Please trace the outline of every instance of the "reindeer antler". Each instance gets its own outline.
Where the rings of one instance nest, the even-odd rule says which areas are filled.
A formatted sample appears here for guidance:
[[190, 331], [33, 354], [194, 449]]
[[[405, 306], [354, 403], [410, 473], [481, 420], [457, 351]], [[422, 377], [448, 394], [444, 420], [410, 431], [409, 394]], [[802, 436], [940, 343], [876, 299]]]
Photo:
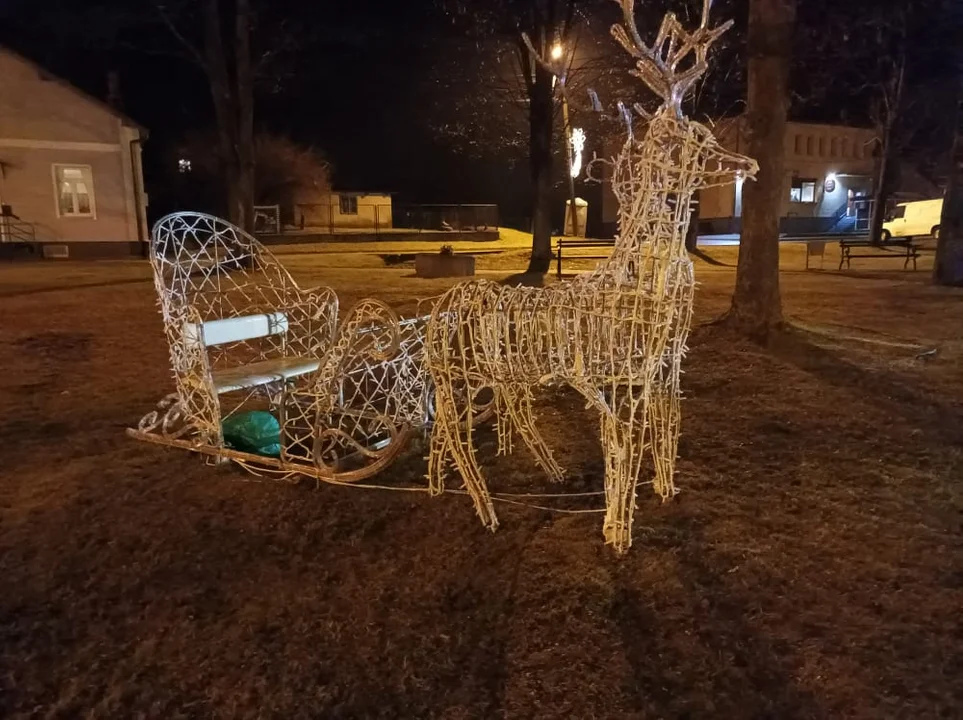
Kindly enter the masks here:
[[[630, 73], [641, 79], [655, 92], [663, 98], [665, 106], [674, 109], [677, 116], [682, 117], [681, 106], [682, 99], [708, 67], [706, 59], [709, 48], [732, 24], [731, 20], [714, 29], [708, 27], [708, 18], [712, 0], [703, 0], [703, 9], [700, 25], [694, 32], [688, 33], [673, 13], [668, 13], [664, 18], [653, 46], [647, 46], [640, 36], [634, 14], [635, 0], [613, 0], [621, 6], [624, 17], [624, 25], [614, 24], [611, 29], [612, 35], [627, 52], [637, 59], [636, 68]], [[694, 63], [686, 69], [679, 72], [679, 64], [694, 52]]]

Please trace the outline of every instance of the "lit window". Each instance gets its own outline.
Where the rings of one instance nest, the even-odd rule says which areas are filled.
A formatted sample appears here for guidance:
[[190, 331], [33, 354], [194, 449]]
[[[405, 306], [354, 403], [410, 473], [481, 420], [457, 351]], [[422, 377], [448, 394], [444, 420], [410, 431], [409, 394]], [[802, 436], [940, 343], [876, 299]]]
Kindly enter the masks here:
[[58, 217], [95, 217], [95, 204], [91, 168], [87, 166], [61, 165], [54, 165], [54, 174], [55, 192], [57, 203]]
[[790, 201], [796, 203], [811, 203], [815, 202], [815, 197], [816, 179], [805, 179], [793, 178], [790, 192]]
[[358, 215], [358, 207], [357, 196], [351, 195], [340, 195], [339, 198], [340, 210], [340, 214], [345, 215]]
[[190, 159], [184, 158], [180, 158], [178, 161], [178, 169], [179, 173], [190, 173], [192, 170], [192, 164]]

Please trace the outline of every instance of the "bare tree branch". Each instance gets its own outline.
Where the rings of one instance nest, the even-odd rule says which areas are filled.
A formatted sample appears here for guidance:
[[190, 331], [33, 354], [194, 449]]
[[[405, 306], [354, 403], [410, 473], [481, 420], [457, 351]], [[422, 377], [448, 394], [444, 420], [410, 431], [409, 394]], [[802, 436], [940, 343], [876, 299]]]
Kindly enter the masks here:
[[154, 6], [161, 20], [175, 39], [186, 51], [189, 58], [199, 65], [203, 70], [208, 71], [208, 65], [204, 56], [195, 44], [190, 41], [180, 30], [169, 14], [164, 4], [160, 2], [155, 2]]

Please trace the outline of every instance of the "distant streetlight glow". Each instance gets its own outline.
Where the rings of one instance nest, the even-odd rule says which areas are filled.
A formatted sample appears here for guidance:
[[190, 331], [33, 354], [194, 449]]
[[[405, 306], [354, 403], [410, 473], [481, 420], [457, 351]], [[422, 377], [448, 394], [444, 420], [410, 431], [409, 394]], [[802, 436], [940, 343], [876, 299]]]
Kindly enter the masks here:
[[551, 50], [551, 59], [556, 61], [562, 58], [563, 51], [562, 47], [559, 43], [555, 43]]

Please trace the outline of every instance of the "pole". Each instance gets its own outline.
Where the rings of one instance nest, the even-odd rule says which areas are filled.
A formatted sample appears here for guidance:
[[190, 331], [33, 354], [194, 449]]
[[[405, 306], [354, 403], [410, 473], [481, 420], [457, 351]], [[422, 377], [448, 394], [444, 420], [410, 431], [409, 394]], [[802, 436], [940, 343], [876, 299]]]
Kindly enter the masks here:
[[567, 162], [566, 171], [568, 177], [569, 193], [571, 206], [572, 220], [572, 233], [574, 237], [579, 237], [579, 231], [574, 180], [571, 171], [573, 159], [572, 156], [572, 132], [569, 120], [569, 109], [564, 84], [562, 84], [562, 108]]

